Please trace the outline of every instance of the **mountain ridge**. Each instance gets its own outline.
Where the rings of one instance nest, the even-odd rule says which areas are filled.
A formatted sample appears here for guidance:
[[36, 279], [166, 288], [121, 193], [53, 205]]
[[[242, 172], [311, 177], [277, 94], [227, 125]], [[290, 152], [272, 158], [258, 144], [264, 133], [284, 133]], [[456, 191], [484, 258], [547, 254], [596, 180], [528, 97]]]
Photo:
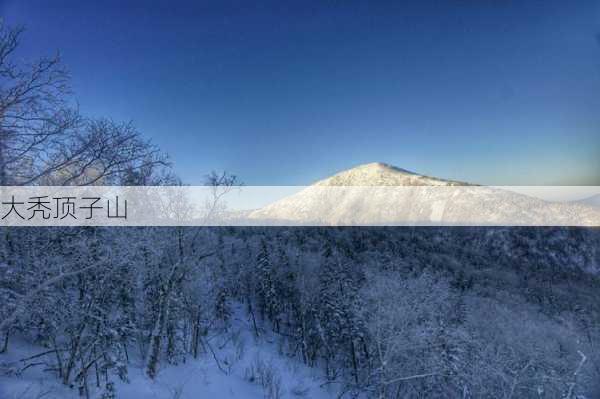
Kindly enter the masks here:
[[469, 183], [427, 176], [420, 174], [382, 162], [374, 162], [372, 163], [362, 164], [339, 172], [331, 176], [313, 183], [312, 186], [467, 186], [474, 185]]

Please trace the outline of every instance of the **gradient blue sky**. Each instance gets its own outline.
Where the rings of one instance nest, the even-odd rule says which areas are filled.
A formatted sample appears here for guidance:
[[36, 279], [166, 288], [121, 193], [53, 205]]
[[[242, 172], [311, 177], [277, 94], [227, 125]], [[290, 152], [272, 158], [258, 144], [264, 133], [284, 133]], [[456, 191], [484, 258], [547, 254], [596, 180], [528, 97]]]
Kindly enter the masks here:
[[238, 174], [247, 185], [302, 185], [360, 163], [380, 161], [425, 174], [485, 184], [519, 185], [600, 184], [600, 1], [461, 0], [400, 2], [369, 1], [263, 2], [241, 1], [190, 2], [44, 1], [0, 0], [0, 14], [8, 24], [26, 26], [20, 57], [29, 58], [59, 50], [73, 77], [73, 86], [83, 114], [111, 117], [118, 120], [133, 120], [139, 129], [173, 157], [176, 172], [188, 183], [199, 184], [210, 169], [226, 169]]

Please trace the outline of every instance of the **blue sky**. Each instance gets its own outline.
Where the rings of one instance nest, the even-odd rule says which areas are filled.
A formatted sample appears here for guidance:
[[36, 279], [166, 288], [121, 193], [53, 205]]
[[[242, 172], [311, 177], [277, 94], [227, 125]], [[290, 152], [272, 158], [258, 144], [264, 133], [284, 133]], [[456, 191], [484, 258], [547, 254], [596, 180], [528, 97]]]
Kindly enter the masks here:
[[226, 169], [239, 175], [249, 185], [302, 185], [361, 163], [380, 161], [425, 174], [485, 184], [520, 185], [600, 185], [600, 1], [417, 1], [413, 3], [376, 1], [256, 2], [243, 1], [151, 2], [117, 2], [0, 0], [0, 14], [8, 24], [26, 26], [20, 56], [27, 59], [59, 50], [72, 75], [76, 97], [83, 114], [133, 121], [139, 129], [173, 157], [176, 172], [188, 183], [199, 184], [210, 169]]

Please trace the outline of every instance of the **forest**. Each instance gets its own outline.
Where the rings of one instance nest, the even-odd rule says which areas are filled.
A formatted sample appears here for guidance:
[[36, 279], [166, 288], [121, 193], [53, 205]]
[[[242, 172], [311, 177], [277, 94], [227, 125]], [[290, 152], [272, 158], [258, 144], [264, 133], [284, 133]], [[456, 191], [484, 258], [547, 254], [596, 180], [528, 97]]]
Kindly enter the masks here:
[[12, 336], [22, 336], [46, 349], [37, 356], [12, 366], [10, 372], [18, 373], [29, 367], [43, 367], [66, 385], [76, 387], [83, 397], [94, 387], [106, 390], [114, 379], [127, 379], [129, 357], [145, 358], [144, 372], [152, 380], [163, 367], [210, 355], [205, 338], [213, 333], [226, 334], [233, 307], [242, 305], [257, 337], [268, 331], [282, 338], [285, 354], [322, 371], [324, 381], [339, 383], [342, 397], [543, 397], [554, 398], [597, 397], [600, 378], [600, 279], [580, 269], [587, 262], [597, 261], [598, 232], [583, 229], [547, 228], [145, 228], [12, 228], [2, 231], [2, 351], [10, 350]]

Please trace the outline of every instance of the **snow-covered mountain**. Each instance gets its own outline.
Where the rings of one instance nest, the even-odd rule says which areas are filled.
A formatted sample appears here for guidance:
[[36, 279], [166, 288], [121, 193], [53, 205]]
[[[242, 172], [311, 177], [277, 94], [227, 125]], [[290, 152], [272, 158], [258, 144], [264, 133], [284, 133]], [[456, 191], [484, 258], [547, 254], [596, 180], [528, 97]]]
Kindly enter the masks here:
[[447, 180], [421, 175], [384, 163], [371, 163], [360, 165], [351, 169], [340, 172], [328, 178], [319, 181], [314, 184], [316, 186], [464, 186], [469, 184], [462, 182]]
[[307, 187], [297, 193], [250, 213], [249, 218], [263, 220], [275, 224], [326, 225], [410, 225], [414, 224], [457, 225], [600, 225], [600, 210], [583, 204], [554, 203], [506, 190], [425, 176], [381, 163], [371, 163], [346, 170]]

